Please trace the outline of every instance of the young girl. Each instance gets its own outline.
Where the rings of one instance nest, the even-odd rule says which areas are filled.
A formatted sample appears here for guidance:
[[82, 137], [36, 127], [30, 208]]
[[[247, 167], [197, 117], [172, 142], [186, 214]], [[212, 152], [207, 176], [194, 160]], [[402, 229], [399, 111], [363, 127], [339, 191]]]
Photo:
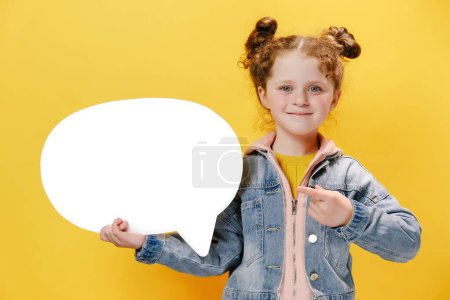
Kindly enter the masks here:
[[352, 260], [348, 247], [351, 242], [385, 259], [396, 262], [407, 262], [416, 256], [420, 246], [422, 229], [413, 213], [402, 206], [355, 158], [343, 154], [341, 149], [317, 130], [340, 99], [343, 74], [342, 58], [357, 58], [361, 51], [353, 36], [344, 28], [331, 27], [318, 37], [293, 35], [275, 38], [277, 22], [268, 16], [259, 20], [246, 43], [247, 54], [241, 63], [248, 68], [261, 104], [270, 114], [275, 124], [275, 129], [253, 143], [247, 150], [244, 157], [244, 175], [250, 170], [249, 175], [242, 178], [237, 194], [228, 207], [218, 216], [209, 253], [206, 257], [199, 257], [176, 232], [143, 236], [127, 232], [127, 222], [120, 219], [103, 228], [100, 234], [101, 239], [113, 243], [117, 246], [134, 248], [136, 260], [147, 264], [160, 263], [178, 271], [201, 276], [218, 275], [229, 271], [229, 277], [221, 299], [273, 300], [278, 299], [354, 299], [355, 291], [351, 270]]

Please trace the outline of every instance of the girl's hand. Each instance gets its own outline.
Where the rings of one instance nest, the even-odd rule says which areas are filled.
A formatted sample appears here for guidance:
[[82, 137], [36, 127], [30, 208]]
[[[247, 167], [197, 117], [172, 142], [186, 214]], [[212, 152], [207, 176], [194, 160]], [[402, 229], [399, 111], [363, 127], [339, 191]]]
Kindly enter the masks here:
[[351, 201], [339, 192], [325, 189], [316, 184], [315, 188], [300, 186], [298, 188], [298, 192], [307, 194], [311, 196], [311, 200], [308, 211], [309, 215], [318, 222], [329, 227], [337, 227], [347, 225], [351, 219], [353, 212], [353, 207]]
[[126, 232], [128, 227], [128, 223], [117, 217], [112, 224], [113, 225], [108, 225], [103, 227], [100, 232], [100, 238], [101, 240], [113, 243], [115, 246], [120, 247], [137, 249], [141, 248], [145, 240], [146, 236], [141, 234], [130, 233]]

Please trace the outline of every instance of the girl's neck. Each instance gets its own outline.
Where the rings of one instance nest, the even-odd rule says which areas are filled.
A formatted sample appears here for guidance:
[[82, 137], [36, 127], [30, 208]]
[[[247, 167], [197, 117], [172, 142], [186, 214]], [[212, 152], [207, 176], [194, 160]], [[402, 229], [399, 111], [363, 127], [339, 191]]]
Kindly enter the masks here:
[[297, 135], [292, 135], [284, 131], [277, 128], [276, 133], [275, 140], [271, 146], [272, 150], [277, 153], [290, 156], [302, 156], [310, 154], [317, 152], [319, 148], [317, 131], [311, 133], [307, 135], [295, 136]]

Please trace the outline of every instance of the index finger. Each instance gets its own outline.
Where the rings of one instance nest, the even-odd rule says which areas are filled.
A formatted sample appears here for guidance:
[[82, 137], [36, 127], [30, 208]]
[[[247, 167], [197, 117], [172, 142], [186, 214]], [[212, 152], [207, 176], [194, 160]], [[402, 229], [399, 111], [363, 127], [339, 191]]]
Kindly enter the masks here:
[[326, 195], [324, 191], [309, 187], [304, 186], [300, 186], [297, 188], [297, 192], [304, 193], [313, 197], [322, 199], [326, 197]]

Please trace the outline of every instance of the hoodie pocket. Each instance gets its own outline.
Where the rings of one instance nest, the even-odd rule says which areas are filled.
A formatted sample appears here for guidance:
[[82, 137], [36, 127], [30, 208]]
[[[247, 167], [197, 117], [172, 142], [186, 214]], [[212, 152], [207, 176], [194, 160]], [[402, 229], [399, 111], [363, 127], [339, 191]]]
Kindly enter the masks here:
[[241, 210], [243, 231], [244, 245], [243, 260], [248, 268], [253, 262], [262, 257], [263, 253], [263, 221], [262, 198], [258, 198], [254, 200], [246, 201], [241, 203]]

